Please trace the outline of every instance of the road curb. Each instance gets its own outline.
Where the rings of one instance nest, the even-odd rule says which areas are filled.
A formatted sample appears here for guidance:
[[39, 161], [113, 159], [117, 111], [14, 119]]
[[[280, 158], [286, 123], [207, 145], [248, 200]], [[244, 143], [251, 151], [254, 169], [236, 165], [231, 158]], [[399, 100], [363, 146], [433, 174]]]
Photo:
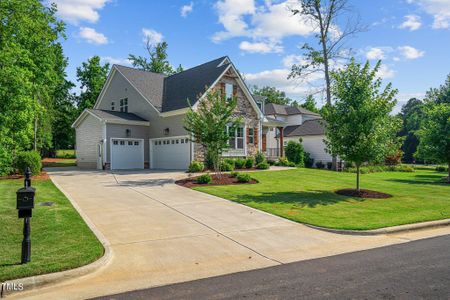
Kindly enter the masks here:
[[[81, 209], [78, 205], [64, 190], [58, 183], [53, 180], [51, 176], [49, 177], [53, 183], [67, 198], [78, 213], [79, 213], [83, 220], [101, 243], [104, 249], [103, 255], [95, 261], [86, 265], [72, 269], [58, 272], [15, 279], [4, 282], [23, 286], [23, 292], [27, 292], [44, 286], [61, 282], [65, 280], [74, 278], [89, 274], [107, 265], [111, 260], [113, 256], [113, 252], [108, 241], [101, 232], [97, 229], [93, 223]], [[2, 293], [3, 297], [9, 295], [20, 295], [20, 291], [13, 291], [3, 290]]]
[[303, 223], [302, 224], [311, 228], [324, 231], [338, 234], [349, 235], [359, 235], [366, 236], [379, 235], [390, 234], [399, 232], [419, 230], [436, 227], [450, 226], [450, 219], [445, 219], [441, 220], [425, 222], [388, 227], [378, 229], [370, 230], [353, 230], [335, 229], [322, 227]]

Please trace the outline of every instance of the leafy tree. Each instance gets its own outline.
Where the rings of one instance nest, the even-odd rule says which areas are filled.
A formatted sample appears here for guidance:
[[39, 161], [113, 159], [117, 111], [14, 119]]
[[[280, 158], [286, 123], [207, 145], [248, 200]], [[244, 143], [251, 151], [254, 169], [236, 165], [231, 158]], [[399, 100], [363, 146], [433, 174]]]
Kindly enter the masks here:
[[400, 126], [399, 120], [389, 115], [396, 103], [395, 97], [397, 90], [392, 89], [390, 82], [384, 89], [381, 88], [382, 82], [381, 78], [375, 78], [381, 62], [377, 63], [372, 71], [368, 62], [363, 66], [352, 60], [345, 69], [337, 71], [331, 73], [333, 81], [332, 90], [335, 101], [334, 105], [327, 104], [323, 112], [323, 117], [326, 122], [326, 141], [327, 149], [332, 155], [337, 155], [346, 161], [354, 163], [357, 169], [356, 191], [360, 192], [360, 167], [363, 163], [383, 161], [386, 156], [398, 150], [396, 134]]
[[47, 7], [37, 0], [1, 0], [0, 5], [0, 135], [0, 175], [8, 174], [13, 170], [12, 165], [16, 155], [20, 151], [39, 147], [43, 144], [51, 144], [51, 137], [49, 127], [53, 105], [55, 89], [60, 83], [62, 78], [59, 67], [63, 54], [59, 39], [64, 36], [64, 24], [55, 18], [56, 6]]
[[299, 105], [302, 107], [312, 112], [319, 113], [319, 108], [317, 108], [315, 99], [314, 98], [312, 95], [308, 95], [304, 102], [301, 104]]
[[286, 96], [285, 92], [279, 90], [274, 87], [266, 86], [259, 88], [259, 87], [255, 85], [252, 89], [253, 94], [266, 97], [266, 103], [271, 103], [283, 105], [288, 105], [291, 101], [291, 99]]
[[421, 120], [423, 116], [423, 102], [420, 100], [415, 98], [411, 98], [402, 108], [400, 115], [402, 119], [403, 123], [401, 130], [398, 135], [405, 138], [401, 148], [403, 152], [403, 161], [411, 164], [414, 160], [414, 155], [416, 152], [419, 141], [416, 132], [419, 129]]
[[298, 166], [304, 167], [304, 158], [305, 154], [304, 152], [304, 148], [301, 142], [289, 141], [286, 147], [285, 148], [285, 153], [287, 160], [294, 163]]
[[146, 48], [149, 56], [149, 60], [146, 57], [129, 54], [129, 59], [132, 63], [133, 66], [139, 69], [156, 73], [161, 73], [167, 75], [172, 75], [179, 72], [183, 71], [181, 64], [180, 64], [175, 71], [168, 60], [168, 53], [167, 55], [168, 44], [165, 42], [158, 43], [154, 45], [147, 39]]
[[82, 92], [80, 94], [77, 100], [78, 102], [78, 109], [82, 111], [87, 108], [93, 108], [94, 105], [100, 93], [107, 78], [110, 68], [109, 63], [101, 64], [99, 56], [94, 56], [81, 64], [83, 65], [77, 68], [77, 79], [81, 85]]
[[70, 149], [74, 147], [75, 141], [75, 133], [71, 126], [78, 115], [76, 104], [77, 97], [69, 92], [75, 85], [71, 82], [66, 80], [60, 87], [55, 98], [55, 105], [57, 108], [54, 112], [52, 130], [54, 149]]
[[[419, 144], [417, 154], [418, 156], [432, 161], [438, 163], [447, 163], [450, 167], [450, 75], [444, 84], [437, 89], [431, 89], [426, 95], [425, 104], [423, 108], [424, 114], [420, 124], [420, 128], [417, 132], [419, 139]], [[450, 170], [449, 172], [448, 182], [450, 182]]]
[[229, 132], [234, 132], [240, 123], [242, 118], [234, 116], [234, 111], [237, 105], [237, 100], [234, 96], [231, 100], [227, 100], [220, 90], [208, 91], [205, 98], [199, 101], [196, 110], [191, 106], [184, 120], [184, 128], [191, 133], [194, 142], [200, 144], [204, 147], [207, 156], [212, 162], [215, 172], [220, 174], [220, 162], [223, 151], [229, 147], [229, 142], [230, 136], [226, 130], [227, 125], [229, 128]]

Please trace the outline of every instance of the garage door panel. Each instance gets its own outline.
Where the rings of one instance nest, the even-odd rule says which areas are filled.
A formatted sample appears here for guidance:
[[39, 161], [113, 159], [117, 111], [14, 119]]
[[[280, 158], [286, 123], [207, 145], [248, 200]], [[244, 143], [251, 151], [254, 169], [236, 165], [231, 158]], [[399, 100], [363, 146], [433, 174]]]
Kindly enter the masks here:
[[154, 169], [187, 169], [190, 162], [190, 143], [187, 137], [181, 137], [177, 138], [170, 138], [164, 139], [150, 140], [150, 145], [152, 159], [151, 168]]
[[111, 141], [111, 169], [144, 169], [144, 141], [137, 139], [114, 139], [114, 137]]

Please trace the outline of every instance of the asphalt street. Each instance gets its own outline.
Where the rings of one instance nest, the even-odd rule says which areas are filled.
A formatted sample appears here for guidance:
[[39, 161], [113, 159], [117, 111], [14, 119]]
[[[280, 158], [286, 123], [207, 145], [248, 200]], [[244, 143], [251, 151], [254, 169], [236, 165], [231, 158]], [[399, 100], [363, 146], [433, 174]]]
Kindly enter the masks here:
[[328, 299], [450, 299], [450, 235], [432, 238], [380, 248], [288, 264], [267, 268], [165, 286], [103, 297], [98, 299]]

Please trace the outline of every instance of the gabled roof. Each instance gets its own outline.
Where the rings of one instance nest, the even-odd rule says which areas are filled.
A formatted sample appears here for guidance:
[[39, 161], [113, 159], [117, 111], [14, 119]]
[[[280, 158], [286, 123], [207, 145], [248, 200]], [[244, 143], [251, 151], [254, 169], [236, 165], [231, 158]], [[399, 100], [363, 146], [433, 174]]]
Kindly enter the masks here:
[[220, 64], [228, 57], [225, 56], [214, 60], [192, 68], [165, 78], [164, 87], [164, 94], [163, 99], [162, 112], [174, 110], [188, 107], [188, 98], [192, 106], [197, 101], [199, 96], [203, 95], [207, 87], [210, 87], [221, 75], [228, 67], [229, 63]]
[[75, 128], [78, 127], [81, 123], [88, 115], [92, 115], [100, 121], [110, 124], [118, 124], [137, 125], [149, 126], [149, 121], [142, 118], [132, 113], [123, 112], [106, 110], [92, 109], [85, 109], [80, 115], [74, 122], [71, 127]]
[[189, 107], [188, 106], [187, 98], [193, 106], [198, 99], [205, 91], [206, 88], [211, 86], [229, 66], [230, 62], [227, 56], [224, 56], [211, 61], [170, 76], [166, 76], [162, 74], [145, 71], [118, 65], [114, 65], [125, 78], [160, 112], [166, 112]]
[[301, 107], [295, 107], [287, 105], [283, 105], [271, 103], [267, 103], [265, 106], [265, 115], [287, 115], [304, 114], [317, 116], [321, 116], [318, 114], [310, 111]]
[[146, 120], [132, 113], [123, 112], [117, 111], [106, 110], [92, 109], [86, 109], [90, 112], [94, 114], [103, 120], [108, 121], [141, 121], [148, 122], [148, 120]]
[[288, 126], [284, 128], [284, 136], [287, 137], [297, 136], [320, 135], [324, 135], [325, 133], [325, 121], [322, 119], [311, 119], [313, 120], [309, 120], [305, 121], [302, 125], [296, 125]]
[[255, 101], [264, 102], [267, 98], [267, 97], [259, 95], [253, 94], [252, 95], [255, 100]]

